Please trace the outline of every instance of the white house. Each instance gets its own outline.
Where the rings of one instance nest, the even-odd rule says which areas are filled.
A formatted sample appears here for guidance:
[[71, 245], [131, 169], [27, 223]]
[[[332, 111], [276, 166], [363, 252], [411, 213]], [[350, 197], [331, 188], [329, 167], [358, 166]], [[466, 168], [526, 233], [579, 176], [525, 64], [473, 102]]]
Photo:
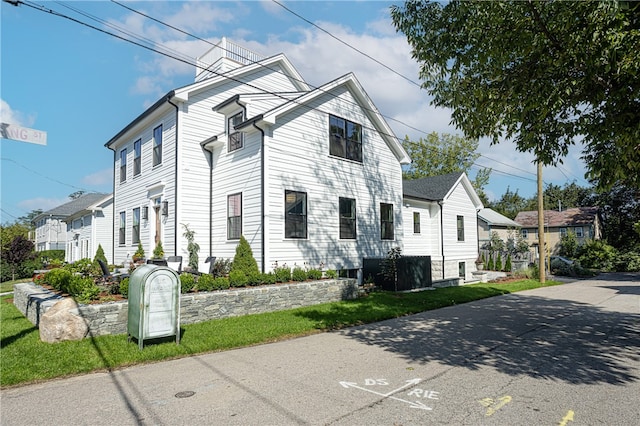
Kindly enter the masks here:
[[103, 250], [108, 263], [112, 263], [113, 243], [113, 195], [97, 194], [89, 194], [96, 195], [96, 200], [91, 204], [85, 206], [76, 211], [65, 218], [67, 234], [66, 238], [65, 261], [72, 263], [78, 260], [88, 258], [93, 260], [99, 245]]
[[[31, 221], [35, 227], [35, 245], [37, 251], [54, 250], [65, 250], [65, 260], [70, 262], [85, 257], [93, 258], [98, 244], [103, 243], [103, 249], [112, 240], [112, 236], [109, 232], [112, 227], [112, 221], [110, 204], [111, 195], [100, 193], [86, 193], [61, 205], [40, 214]], [[90, 229], [97, 224], [103, 228], [100, 230]], [[94, 217], [99, 217], [98, 221], [94, 223]], [[102, 213], [98, 211], [102, 209], [106, 209]]]
[[200, 248], [199, 257], [233, 258], [241, 234], [249, 241], [259, 266], [265, 272], [284, 264], [344, 270], [354, 276], [364, 257], [380, 257], [402, 242], [402, 165], [410, 161], [401, 144], [353, 74], [347, 74], [316, 88], [308, 85], [283, 54], [265, 58], [224, 39], [201, 59], [195, 83], [169, 92], [105, 144], [114, 153], [114, 263], [125, 262], [134, 252], [141, 241], [148, 258], [159, 240], [166, 254], [188, 257], [185, 229], [193, 230]]
[[484, 207], [465, 173], [452, 173], [444, 175], [403, 181], [403, 203], [402, 214], [405, 225], [403, 254], [419, 256], [428, 255], [432, 258], [432, 280], [453, 278], [458, 277], [471, 280], [471, 272], [475, 271], [475, 261], [478, 255], [478, 235], [477, 212]]

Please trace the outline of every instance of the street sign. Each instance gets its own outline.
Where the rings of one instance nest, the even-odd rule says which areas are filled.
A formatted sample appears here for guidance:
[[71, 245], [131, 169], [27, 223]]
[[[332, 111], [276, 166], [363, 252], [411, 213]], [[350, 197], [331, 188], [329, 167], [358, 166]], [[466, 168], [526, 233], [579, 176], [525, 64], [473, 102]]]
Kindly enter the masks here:
[[13, 124], [4, 123], [0, 123], [0, 137], [17, 141], [42, 145], [46, 145], [47, 139], [47, 133], [39, 130], [21, 127]]

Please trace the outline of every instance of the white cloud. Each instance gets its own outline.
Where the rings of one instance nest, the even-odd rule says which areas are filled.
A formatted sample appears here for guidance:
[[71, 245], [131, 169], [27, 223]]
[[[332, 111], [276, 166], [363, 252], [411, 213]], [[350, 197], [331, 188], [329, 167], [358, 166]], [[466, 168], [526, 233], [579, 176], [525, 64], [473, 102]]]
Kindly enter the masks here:
[[13, 110], [9, 104], [4, 99], [0, 99], [0, 118], [1, 122], [15, 125], [23, 127], [31, 127], [35, 122], [35, 116], [31, 115], [28, 115], [17, 110]]
[[20, 201], [17, 205], [20, 209], [25, 211], [30, 212], [34, 210], [39, 210], [46, 211], [52, 209], [68, 202], [69, 198], [68, 197], [62, 198], [51, 198], [40, 197], [36, 198]]
[[96, 186], [110, 185], [113, 181], [113, 168], [107, 168], [86, 176], [81, 179], [83, 185]]

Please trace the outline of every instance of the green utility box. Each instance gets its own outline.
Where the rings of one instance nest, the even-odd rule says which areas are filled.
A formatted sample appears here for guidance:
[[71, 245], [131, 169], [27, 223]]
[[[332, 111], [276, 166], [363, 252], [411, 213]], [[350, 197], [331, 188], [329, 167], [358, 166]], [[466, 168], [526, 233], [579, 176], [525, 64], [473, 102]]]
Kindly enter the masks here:
[[176, 345], [180, 340], [180, 282], [178, 274], [168, 267], [146, 264], [135, 269], [129, 278], [128, 303], [128, 321], [127, 326], [129, 343], [132, 338], [136, 338], [140, 349], [143, 349], [143, 340], [172, 336], [176, 335]]

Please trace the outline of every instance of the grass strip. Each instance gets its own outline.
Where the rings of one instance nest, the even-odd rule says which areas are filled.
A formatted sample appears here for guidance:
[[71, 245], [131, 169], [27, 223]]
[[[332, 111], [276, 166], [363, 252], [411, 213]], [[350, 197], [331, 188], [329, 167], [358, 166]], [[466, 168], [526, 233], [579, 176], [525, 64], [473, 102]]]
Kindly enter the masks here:
[[145, 347], [141, 352], [136, 343], [128, 343], [126, 334], [87, 338], [80, 341], [69, 341], [53, 344], [41, 342], [38, 329], [16, 309], [8, 295], [0, 299], [0, 356], [1, 364], [0, 387], [6, 387], [96, 371], [116, 369], [126, 366], [242, 347], [264, 343], [362, 324], [370, 323], [495, 296], [539, 287], [561, 284], [550, 280], [542, 285], [533, 279], [508, 283], [486, 283], [409, 293], [374, 292], [359, 299], [317, 305], [290, 310], [222, 319], [181, 326], [182, 336], [180, 344], [176, 346], [174, 338], [145, 341]]

